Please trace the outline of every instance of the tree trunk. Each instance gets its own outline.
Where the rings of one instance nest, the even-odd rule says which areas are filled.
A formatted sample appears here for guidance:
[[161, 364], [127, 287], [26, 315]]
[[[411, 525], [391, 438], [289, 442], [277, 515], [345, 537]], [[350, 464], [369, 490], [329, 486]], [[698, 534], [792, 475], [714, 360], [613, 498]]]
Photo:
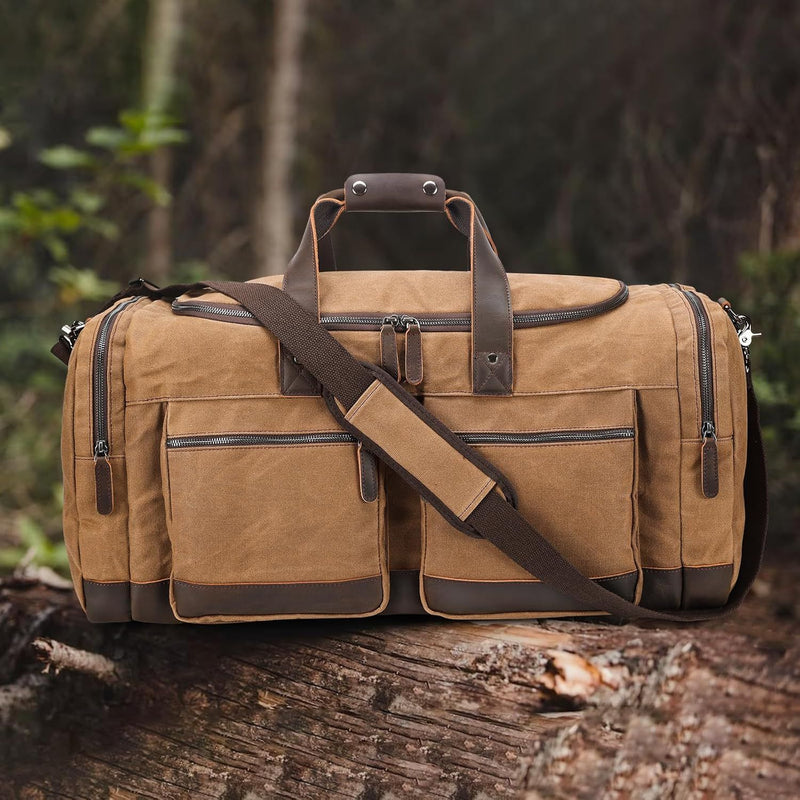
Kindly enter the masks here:
[[255, 222], [257, 249], [257, 275], [283, 273], [290, 256], [293, 242], [291, 196], [291, 172], [295, 157], [297, 133], [298, 100], [302, 76], [302, 42], [307, 23], [307, 0], [275, 0], [274, 8], [273, 43], [274, 63], [267, 90], [268, 94], [263, 123], [262, 202], [257, 205], [258, 218]]
[[726, 621], [706, 625], [650, 627], [561, 620], [482, 623], [393, 618], [216, 626], [90, 625], [68, 595], [34, 583], [0, 586], [0, 762], [6, 766], [0, 796], [31, 798], [407, 798], [598, 798], [602, 797], [755, 798], [800, 796], [800, 622], [796, 588], [800, 567], [768, 568], [742, 610]]
[[[143, 89], [144, 109], [149, 112], [162, 113], [168, 110], [175, 83], [175, 67], [182, 28], [182, 0], [150, 0], [150, 5], [145, 48]], [[156, 206], [149, 212], [148, 223], [147, 272], [150, 278], [159, 284], [167, 282], [172, 263], [171, 223], [171, 209], [169, 204]], [[160, 186], [169, 188], [172, 174], [172, 154], [169, 148], [161, 147], [151, 154], [150, 161], [151, 178]]]

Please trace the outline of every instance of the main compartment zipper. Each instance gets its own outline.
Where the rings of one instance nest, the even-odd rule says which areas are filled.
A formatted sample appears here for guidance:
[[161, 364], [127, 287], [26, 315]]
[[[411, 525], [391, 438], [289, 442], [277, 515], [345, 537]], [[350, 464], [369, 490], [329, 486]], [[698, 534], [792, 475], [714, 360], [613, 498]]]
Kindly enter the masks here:
[[683, 289], [677, 284], [670, 285], [686, 297], [692, 312], [697, 338], [697, 358], [701, 405], [701, 425], [700, 429], [701, 447], [701, 485], [704, 496], [708, 498], [716, 497], [719, 489], [717, 436], [716, 432], [714, 390], [712, 336], [710, 322], [705, 306], [699, 296], [692, 291]]
[[120, 303], [111, 310], [101, 322], [94, 344], [92, 371], [93, 441], [93, 453], [95, 466], [96, 504], [98, 513], [106, 515], [113, 511], [113, 485], [111, 467], [109, 460], [110, 448], [108, 425], [109, 403], [109, 386], [108, 363], [110, 342], [115, 324], [119, 316], [126, 308], [135, 303], [142, 298], [135, 297]]
[[[396, 321], [396, 331], [401, 332], [409, 330], [409, 325], [417, 327], [421, 331], [436, 331], [448, 332], [471, 330], [471, 318], [470, 314], [446, 313], [436, 315], [418, 314], [412, 316], [405, 314], [321, 314], [320, 323], [330, 330], [380, 330], [387, 320]], [[613, 296], [598, 302], [569, 308], [537, 311], [527, 311], [513, 314], [513, 324], [515, 328], [539, 327], [584, 319], [600, 315], [618, 307], [628, 299], [628, 287], [619, 281], [619, 289]], [[175, 300], [172, 304], [173, 313], [251, 323], [256, 323], [253, 315], [245, 309], [233, 304], [218, 304]]]
[[[310, 433], [249, 433], [173, 436], [166, 439], [166, 446], [170, 449], [215, 447], [282, 446], [324, 444], [354, 444], [358, 440], [347, 432], [314, 432]], [[512, 445], [591, 442], [634, 439], [634, 429], [629, 427], [545, 431], [539, 432], [468, 432], [455, 434], [468, 445]]]

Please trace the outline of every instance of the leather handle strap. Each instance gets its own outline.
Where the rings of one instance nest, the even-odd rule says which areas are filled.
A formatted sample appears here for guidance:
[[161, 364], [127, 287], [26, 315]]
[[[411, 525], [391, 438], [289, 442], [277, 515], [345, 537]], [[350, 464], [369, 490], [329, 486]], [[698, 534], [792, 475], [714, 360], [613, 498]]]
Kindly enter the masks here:
[[[740, 605], [759, 572], [765, 542], [767, 522], [766, 470], [755, 395], [748, 375], [748, 433], [747, 464], [744, 483], [746, 514], [740, 574], [725, 606], [711, 610], [657, 611], [633, 604], [587, 578], [522, 517], [515, 507], [514, 495], [506, 480], [389, 376], [381, 375], [355, 360], [315, 319], [277, 288], [259, 284], [215, 283], [206, 285], [235, 299], [291, 350], [327, 390], [329, 408], [342, 425], [359, 439], [362, 446], [383, 460], [460, 530], [486, 538], [529, 573], [584, 604], [587, 610], [604, 611], [623, 618], [684, 622], [707, 620], [727, 615]], [[417, 439], [423, 450], [416, 458], [402, 447], [397, 437], [408, 422], [407, 410], [415, 416], [414, 431], [418, 435], [420, 421], [430, 429], [437, 447], [445, 442], [455, 453], [446, 462], [445, 485], [454, 479], [466, 488], [454, 498], [441, 496], [443, 491], [419, 469], [431, 449]], [[494, 484], [480, 496], [472, 467], [476, 467]], [[458, 509], [461, 502], [472, 495], [474, 506]], [[400, 417], [398, 402], [405, 411]]]
[[[482, 217], [473, 200], [466, 194], [446, 190], [442, 179], [434, 175], [388, 173], [350, 176], [345, 189], [322, 195], [313, 205], [301, 242], [284, 275], [283, 289], [318, 320], [320, 311], [318, 271], [334, 261], [329, 236], [331, 230], [345, 211], [437, 211], [445, 213], [450, 222], [468, 239], [472, 280], [471, 293], [472, 339], [471, 364], [473, 393], [484, 395], [507, 395], [511, 393], [513, 382], [513, 316], [508, 278]], [[308, 370], [303, 370], [281, 349], [281, 390], [284, 395], [316, 396], [321, 389]], [[362, 196], [352, 193], [360, 181], [367, 188]], [[429, 184], [436, 187], [436, 193], [427, 196], [423, 188]], [[398, 309], [387, 309], [387, 314]]]

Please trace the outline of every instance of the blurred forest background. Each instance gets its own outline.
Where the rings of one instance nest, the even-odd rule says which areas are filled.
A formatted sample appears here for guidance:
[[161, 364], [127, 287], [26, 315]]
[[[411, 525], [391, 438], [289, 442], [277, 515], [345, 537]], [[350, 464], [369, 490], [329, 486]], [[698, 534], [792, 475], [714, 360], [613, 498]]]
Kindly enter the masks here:
[[[800, 513], [800, 2], [745, 0], [449, 0], [217, 0], [0, 0], [0, 571], [28, 561], [61, 569], [59, 435], [63, 368], [48, 352], [61, 324], [86, 315], [125, 281], [141, 275], [160, 283], [211, 276], [241, 279], [283, 270], [315, 195], [340, 185], [354, 171], [431, 171], [472, 194], [484, 211], [508, 270], [605, 275], [636, 282], [684, 281], [715, 297], [724, 295], [765, 334], [753, 346], [753, 363], [769, 447], [772, 497], [772, 546], [799, 552], [793, 536]], [[339, 262], [349, 268], [405, 266], [464, 268], [463, 245], [442, 220], [427, 217], [362, 215], [337, 227]]]

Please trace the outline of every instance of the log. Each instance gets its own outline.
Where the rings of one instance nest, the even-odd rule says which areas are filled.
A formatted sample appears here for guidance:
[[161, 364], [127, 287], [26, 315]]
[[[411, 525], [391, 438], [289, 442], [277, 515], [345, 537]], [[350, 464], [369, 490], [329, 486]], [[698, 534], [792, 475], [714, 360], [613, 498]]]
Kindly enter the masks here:
[[[800, 566], [768, 567], [742, 610], [725, 622], [688, 626], [615, 625], [598, 621], [553, 620], [477, 623], [415, 618], [387, 618], [217, 626], [92, 625], [85, 620], [71, 595], [32, 581], [0, 583], [0, 796], [28, 798], [361, 798], [598, 798], [602, 797], [755, 798], [800, 796], [800, 610], [796, 589]], [[52, 667], [43, 674], [42, 652]]]

